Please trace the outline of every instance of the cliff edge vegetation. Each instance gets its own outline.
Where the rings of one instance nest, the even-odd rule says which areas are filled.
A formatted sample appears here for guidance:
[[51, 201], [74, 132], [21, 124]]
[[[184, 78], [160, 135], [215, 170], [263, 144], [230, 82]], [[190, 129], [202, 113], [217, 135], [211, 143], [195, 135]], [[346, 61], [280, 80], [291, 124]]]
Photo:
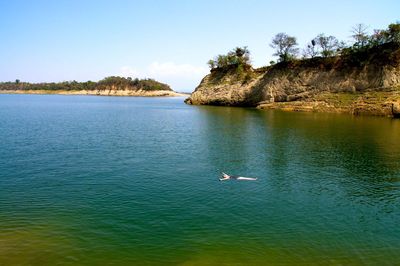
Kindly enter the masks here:
[[93, 95], [116, 96], [181, 96], [183, 95], [173, 91], [167, 84], [161, 83], [152, 79], [136, 79], [113, 76], [109, 76], [97, 82], [90, 81], [84, 82], [70, 81], [55, 83], [34, 83], [22, 82], [18, 79], [14, 82], [4, 82], [0, 83], [0, 93], [9, 93], [22, 94], [26, 93], [33, 94], [70, 94]]
[[355, 42], [351, 46], [347, 46], [332, 36], [319, 35], [310, 42], [303, 51], [303, 57], [299, 60], [296, 38], [280, 33], [276, 35], [271, 44], [275, 50], [278, 62], [270, 62], [269, 66], [254, 69], [250, 64], [248, 47], [237, 48], [226, 55], [221, 55], [209, 61], [211, 71], [202, 81], [189, 98], [185, 102], [189, 104], [199, 104], [256, 107], [262, 109], [279, 109], [291, 111], [336, 112], [344, 113], [386, 116], [400, 116], [400, 23], [390, 24], [387, 30], [375, 30], [373, 35], [366, 35], [364, 26], [360, 24], [353, 28]]

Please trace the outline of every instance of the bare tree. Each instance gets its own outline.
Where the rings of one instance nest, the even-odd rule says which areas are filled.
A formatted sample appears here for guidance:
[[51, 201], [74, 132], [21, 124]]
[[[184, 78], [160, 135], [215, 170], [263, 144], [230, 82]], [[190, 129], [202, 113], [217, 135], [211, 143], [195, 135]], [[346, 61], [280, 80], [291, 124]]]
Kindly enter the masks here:
[[354, 26], [351, 31], [353, 33], [352, 37], [355, 41], [355, 46], [357, 46], [361, 48], [365, 46], [367, 44], [368, 40], [368, 36], [367, 31], [368, 27], [365, 25], [361, 23], [359, 23]]
[[321, 49], [321, 55], [324, 57], [334, 56], [337, 55], [337, 54], [340, 49], [340, 43], [336, 37], [332, 36], [325, 36], [324, 34], [320, 34], [315, 38], [316, 42]]
[[303, 57], [306, 58], [312, 58], [316, 57], [319, 53], [318, 49], [316, 45], [317, 45], [317, 43], [315, 39], [312, 39], [307, 45], [305, 49], [303, 49]]
[[275, 54], [274, 55], [279, 57], [279, 61], [283, 62], [295, 59], [299, 51], [299, 49], [295, 46], [297, 46], [297, 42], [295, 37], [290, 36], [284, 33], [278, 33], [274, 37], [270, 46], [276, 50]]

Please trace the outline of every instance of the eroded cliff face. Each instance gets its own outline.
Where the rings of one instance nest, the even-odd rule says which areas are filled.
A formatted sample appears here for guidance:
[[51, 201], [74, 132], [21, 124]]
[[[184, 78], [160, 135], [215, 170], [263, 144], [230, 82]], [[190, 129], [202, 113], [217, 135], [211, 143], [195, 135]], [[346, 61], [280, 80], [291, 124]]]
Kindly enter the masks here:
[[345, 112], [357, 114], [393, 115], [400, 101], [400, 48], [388, 50], [375, 52], [362, 62], [355, 61], [350, 58], [318, 58], [288, 63], [282, 63], [272, 66], [254, 70], [249, 68], [242, 72], [238, 72], [235, 66], [225, 69], [214, 69], [202, 81], [186, 102], [190, 104], [224, 105], [235, 106], [249, 106], [253, 107], [303, 111]]
[[237, 73], [235, 66], [227, 69], [215, 69], [201, 81], [200, 85], [196, 89], [186, 101], [188, 104], [205, 105], [217, 105], [240, 106], [255, 105], [250, 103], [249, 95], [254, 95], [255, 90], [254, 90], [262, 76], [260, 73], [256, 73], [253, 69], [249, 69], [244, 73]]

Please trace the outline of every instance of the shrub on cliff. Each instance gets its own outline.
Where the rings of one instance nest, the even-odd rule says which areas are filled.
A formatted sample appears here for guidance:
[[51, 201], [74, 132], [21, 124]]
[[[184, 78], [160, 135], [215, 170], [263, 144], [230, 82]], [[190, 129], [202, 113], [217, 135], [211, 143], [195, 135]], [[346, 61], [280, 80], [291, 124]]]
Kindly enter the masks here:
[[237, 69], [243, 68], [246, 66], [250, 66], [250, 53], [247, 47], [245, 46], [243, 47], [237, 47], [229, 52], [225, 55], [219, 55], [214, 58], [215, 59], [209, 59], [208, 64], [211, 69], [220, 68], [225, 68], [231, 66], [236, 66], [239, 68]]

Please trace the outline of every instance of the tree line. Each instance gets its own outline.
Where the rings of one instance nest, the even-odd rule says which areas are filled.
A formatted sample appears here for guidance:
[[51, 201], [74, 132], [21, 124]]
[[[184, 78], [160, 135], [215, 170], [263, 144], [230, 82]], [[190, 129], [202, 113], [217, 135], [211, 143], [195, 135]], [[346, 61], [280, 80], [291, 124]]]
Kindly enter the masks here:
[[133, 79], [129, 77], [127, 78], [116, 76], [111, 76], [103, 79], [97, 82], [89, 81], [83, 82], [71, 81], [67, 81], [56, 83], [34, 83], [22, 82], [18, 79], [13, 82], [4, 82], [0, 83], [0, 90], [63, 90], [67, 91], [80, 90], [102, 90], [109, 89], [113, 86], [119, 89], [142, 90], [150, 91], [159, 90], [172, 90], [167, 84], [161, 83], [152, 79], [139, 79], [137, 78]]
[[[319, 57], [327, 58], [347, 54], [353, 54], [360, 52], [388, 43], [400, 43], [400, 21], [389, 25], [387, 29], [379, 30], [374, 30], [370, 36], [368, 33], [368, 27], [363, 24], [356, 24], [351, 30], [353, 40], [352, 44], [348, 45], [344, 41], [340, 41], [334, 36], [327, 36], [323, 33], [319, 34], [307, 43], [301, 51], [297, 42], [297, 38], [282, 32], [275, 35], [271, 41], [270, 45], [275, 51], [273, 55], [277, 57], [277, 62], [286, 62], [298, 59], [305, 59]], [[222, 68], [233, 65], [237, 66], [250, 65], [250, 52], [247, 47], [238, 47], [224, 55], [219, 55], [207, 62], [211, 69], [218, 68]], [[270, 65], [275, 64], [275, 61], [270, 61]]]

